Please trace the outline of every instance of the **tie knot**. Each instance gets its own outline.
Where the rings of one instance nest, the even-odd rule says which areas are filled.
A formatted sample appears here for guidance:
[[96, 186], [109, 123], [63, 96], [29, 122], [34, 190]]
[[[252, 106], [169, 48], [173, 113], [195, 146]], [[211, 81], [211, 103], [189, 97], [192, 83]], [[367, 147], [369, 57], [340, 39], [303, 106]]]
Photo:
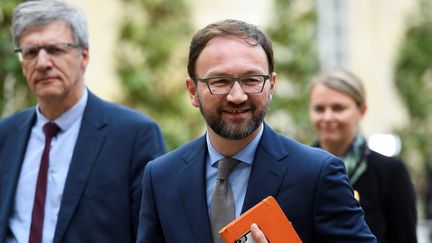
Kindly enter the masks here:
[[222, 179], [225, 180], [228, 176], [230, 173], [239, 162], [239, 160], [232, 158], [224, 158], [218, 161], [218, 179]]
[[52, 122], [48, 122], [43, 126], [43, 130], [47, 138], [51, 138], [57, 135], [57, 134], [61, 129], [56, 124]]

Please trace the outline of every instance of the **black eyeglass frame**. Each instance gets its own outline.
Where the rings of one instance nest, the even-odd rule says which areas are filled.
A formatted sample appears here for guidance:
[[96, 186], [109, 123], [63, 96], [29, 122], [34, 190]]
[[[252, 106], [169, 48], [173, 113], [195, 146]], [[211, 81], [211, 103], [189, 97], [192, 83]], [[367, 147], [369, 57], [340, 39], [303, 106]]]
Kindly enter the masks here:
[[[257, 94], [262, 92], [264, 88], [266, 81], [270, 79], [272, 75], [270, 74], [265, 75], [261, 74], [256, 74], [258, 75], [249, 75], [238, 77], [232, 77], [220, 76], [205, 78], [195, 78], [196, 81], [199, 81], [207, 84], [208, 89], [212, 95], [228, 95], [233, 86], [236, 81], [240, 84], [240, 86], [245, 94]], [[215, 78], [223, 78], [232, 81], [230, 88], [229, 88], [227, 93], [219, 94], [217, 94], [213, 93], [210, 87], [209, 80], [213, 79], [217, 79]], [[260, 90], [256, 92], [246, 92], [243, 88], [242, 84], [240, 81], [245, 78], [249, 78], [247, 77], [260, 77], [264, 78], [264, 81], [262, 82], [262, 86]]]

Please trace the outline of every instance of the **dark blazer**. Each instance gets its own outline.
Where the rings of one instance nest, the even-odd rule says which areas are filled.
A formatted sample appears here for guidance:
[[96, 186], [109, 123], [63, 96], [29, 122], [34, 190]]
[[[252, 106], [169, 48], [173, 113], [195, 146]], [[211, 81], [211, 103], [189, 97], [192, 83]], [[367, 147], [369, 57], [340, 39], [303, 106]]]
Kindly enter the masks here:
[[[134, 242], [136, 238], [136, 232], [141, 194], [141, 181], [143, 169], [147, 162], [159, 156], [165, 152], [162, 135], [156, 123], [145, 116], [130, 109], [103, 101], [89, 92], [88, 100], [66, 180], [54, 238], [54, 243], [65, 242], [75, 243], [80, 242], [104, 243], [111, 242]], [[36, 119], [35, 110], [31, 108], [16, 114], [0, 122], [0, 242], [5, 242], [8, 229], [8, 221], [14, 201], [15, 192], [20, 171], [31, 129]]]
[[416, 224], [417, 218], [415, 193], [407, 169], [400, 160], [394, 157], [387, 157], [376, 152], [369, 150], [366, 160], [368, 167], [364, 173], [352, 187], [359, 192], [360, 198], [360, 203], [365, 212], [365, 219], [368, 224], [380, 243], [416, 243]]
[[[322, 150], [303, 145], [274, 132], [269, 126], [265, 125], [263, 134], [257, 149], [242, 210], [244, 212], [266, 197], [271, 195], [275, 197], [304, 243], [315, 242], [349, 243], [358, 242], [376, 242], [364, 220], [363, 212], [358, 203], [353, 196], [353, 192], [346, 175], [344, 165], [341, 160]], [[170, 242], [207, 243], [212, 242], [206, 197], [205, 161], [207, 153], [205, 135], [181, 147], [150, 162], [144, 171], [143, 186], [143, 196], [141, 204], [140, 219], [137, 242], [142, 243]]]

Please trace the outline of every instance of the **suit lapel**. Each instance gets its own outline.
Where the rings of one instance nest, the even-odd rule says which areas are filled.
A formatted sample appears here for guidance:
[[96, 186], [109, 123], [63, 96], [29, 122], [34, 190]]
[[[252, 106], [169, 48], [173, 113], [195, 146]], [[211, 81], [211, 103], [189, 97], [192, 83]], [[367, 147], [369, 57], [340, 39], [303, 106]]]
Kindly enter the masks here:
[[77, 141], [74, 150], [68, 174], [66, 180], [61, 206], [58, 217], [56, 229], [53, 242], [60, 242], [65, 233], [73, 215], [81, 198], [92, 168], [95, 162], [100, 149], [106, 136], [104, 129], [105, 125], [103, 110], [100, 106], [101, 101], [89, 92], [87, 106], [82, 121]]
[[243, 213], [266, 197], [271, 195], [275, 197], [281, 185], [287, 171], [286, 167], [281, 162], [281, 160], [288, 156], [288, 152], [285, 147], [281, 143], [279, 137], [270, 127], [265, 124], [264, 131], [256, 152], [253, 166], [251, 172], [246, 194], [242, 210]]
[[0, 226], [1, 230], [0, 235], [5, 234], [11, 210], [14, 200], [16, 188], [27, 146], [28, 139], [30, 135], [32, 127], [34, 123], [35, 113], [33, 108], [31, 112], [26, 112], [29, 114], [25, 116], [24, 122], [17, 121], [18, 126], [11, 131], [7, 139], [2, 155], [0, 159], [1, 163], [0, 172]]
[[179, 189], [185, 211], [190, 223], [191, 229], [195, 238], [196, 242], [212, 242], [209, 220], [206, 196], [206, 178], [205, 174], [206, 170], [206, 150], [207, 152], [205, 135], [191, 144], [190, 145], [190, 150], [186, 152], [183, 157], [184, 165], [179, 169], [178, 180]]
[[[197, 242], [212, 242], [211, 236], [206, 195], [206, 182], [205, 173], [206, 169], [205, 165], [206, 157], [206, 144], [205, 137], [202, 137], [189, 145], [189, 149], [183, 157], [184, 165], [179, 169], [178, 178], [179, 189], [185, 211], [190, 223], [192, 231]], [[253, 167], [251, 173], [245, 198], [242, 210], [243, 213], [266, 197], [270, 195], [276, 196], [285, 176], [287, 169], [280, 161], [289, 155], [286, 149], [279, 140], [279, 135], [274, 132], [270, 127], [265, 124], [264, 131], [259, 145], [257, 149]]]

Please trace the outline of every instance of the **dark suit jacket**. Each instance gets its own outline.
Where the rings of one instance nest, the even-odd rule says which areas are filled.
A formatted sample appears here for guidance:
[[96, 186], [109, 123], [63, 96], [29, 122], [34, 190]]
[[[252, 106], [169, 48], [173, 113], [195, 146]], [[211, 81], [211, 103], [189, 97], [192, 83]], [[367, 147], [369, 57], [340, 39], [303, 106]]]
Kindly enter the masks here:
[[376, 152], [372, 151], [366, 156], [367, 169], [355, 183], [352, 187], [359, 192], [360, 198], [360, 203], [365, 212], [366, 221], [375, 235], [380, 243], [416, 243], [416, 221], [417, 219], [415, 193], [407, 170], [403, 164], [399, 159], [392, 157], [387, 157]]
[[[339, 159], [322, 150], [309, 147], [298, 143], [274, 132], [269, 126], [265, 125], [263, 134], [257, 149], [242, 210], [244, 212], [266, 197], [271, 195], [275, 197], [304, 243], [315, 242], [349, 243], [356, 242], [376, 242], [364, 220], [363, 212], [358, 203], [354, 198], [352, 189], [348, 182], [343, 162]], [[207, 243], [212, 242], [206, 197], [206, 180], [205, 176], [206, 146], [205, 135], [149, 163], [144, 172], [143, 185], [143, 198], [141, 203], [140, 220], [138, 231], [138, 242], [143, 243], [170, 242]]]
[[[103, 101], [89, 92], [88, 100], [83, 117], [81, 126], [66, 181], [53, 242], [68, 242], [72, 243], [83, 242], [101, 243], [112, 242], [134, 242], [136, 238], [136, 232], [141, 194], [141, 181], [143, 169], [147, 162], [159, 156], [165, 152], [162, 135], [156, 123], [145, 116], [130, 109]], [[30, 132], [36, 118], [34, 108], [16, 114], [0, 122], [0, 242], [4, 242], [8, 231], [8, 220], [13, 206], [16, 187]]]

